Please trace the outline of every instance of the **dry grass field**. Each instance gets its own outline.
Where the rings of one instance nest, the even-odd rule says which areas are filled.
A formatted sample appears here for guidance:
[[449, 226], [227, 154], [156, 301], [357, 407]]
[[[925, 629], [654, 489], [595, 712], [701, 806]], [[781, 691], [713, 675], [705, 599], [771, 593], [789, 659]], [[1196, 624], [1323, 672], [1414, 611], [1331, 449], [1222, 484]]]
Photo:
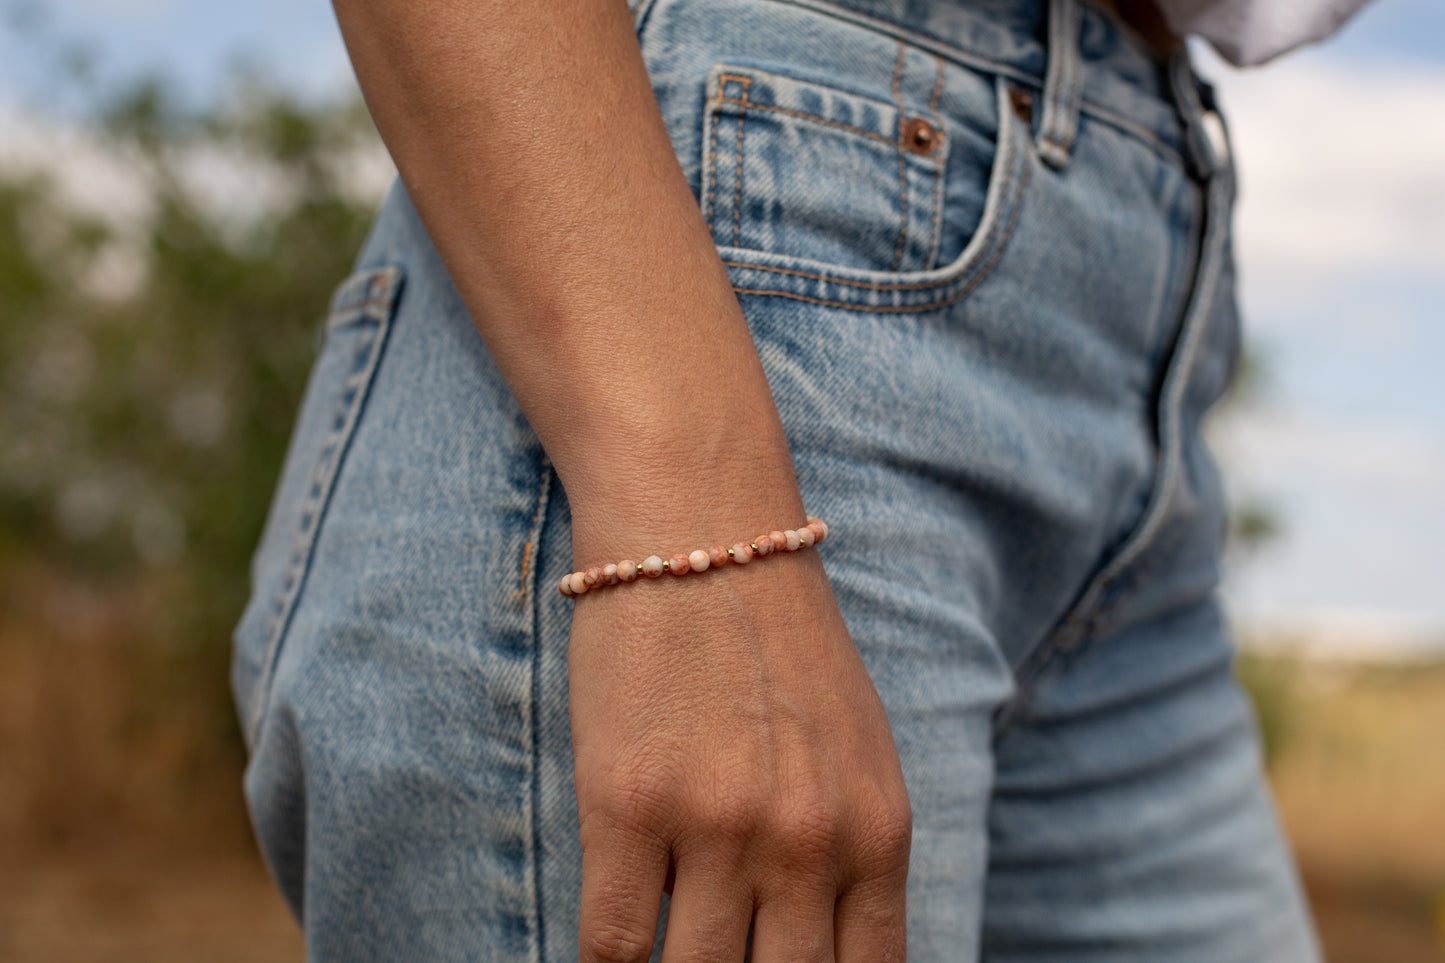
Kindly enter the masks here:
[[1445, 712], [1445, 662], [1375, 666], [1270, 660], [1255, 656], [1245, 661], [1246, 677], [1262, 674], [1274, 681], [1265, 698], [1282, 704], [1262, 706], [1264, 716], [1277, 716], [1271, 774], [1281, 814], [1295, 845], [1331, 963], [1385, 963], [1445, 960]]
[[[0, 959], [11, 963], [137, 961], [282, 961], [303, 959], [299, 933], [267, 880], [252, 847], [237, 792], [240, 757], [233, 738], [217, 737], [216, 692], [188, 683], [204, 665], [156, 659], [137, 636], [138, 612], [157, 602], [127, 593], [58, 596], [53, 582], [11, 584], [0, 612]], [[1295, 841], [1331, 963], [1422, 963], [1445, 960], [1445, 791], [1445, 666], [1340, 667], [1249, 657], [1241, 667], [1257, 693], [1274, 750], [1272, 768], [1281, 812]]]

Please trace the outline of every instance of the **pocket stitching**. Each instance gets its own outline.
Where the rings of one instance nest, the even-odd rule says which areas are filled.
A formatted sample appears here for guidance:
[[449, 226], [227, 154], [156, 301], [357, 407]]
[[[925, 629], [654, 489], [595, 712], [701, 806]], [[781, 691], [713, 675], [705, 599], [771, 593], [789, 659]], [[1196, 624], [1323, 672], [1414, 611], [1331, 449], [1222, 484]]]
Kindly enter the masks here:
[[[1004, 251], [1017, 223], [1021, 204], [1014, 204], [1008, 226], [1000, 240], [994, 247], [992, 255], [987, 263], [959, 292], [943, 300], [916, 305], [896, 305], [890, 306], [868, 305], [842, 301], [832, 301], [789, 292], [734, 288], [737, 294], [783, 297], [829, 307], [834, 307], [873, 313], [919, 313], [949, 306], [962, 300], [989, 276]], [[1031, 174], [1032, 166], [1025, 166], [1018, 190], [1022, 192], [1027, 186]], [[738, 267], [751, 267], [739, 263]]]
[[[743, 153], [743, 140], [747, 109], [747, 100], [751, 80], [743, 85], [742, 102], [737, 122], [735, 182], [733, 245], [738, 246], [740, 239], [740, 221], [742, 190], [744, 174]], [[719, 84], [719, 96], [721, 97], [725, 87]]]
[[[946, 153], [939, 148], [927, 156], [917, 156], [904, 149], [904, 135], [910, 115], [901, 95], [901, 69], [906, 63], [906, 47], [899, 42], [899, 57], [894, 76], [892, 102], [877, 100], [858, 93], [808, 79], [770, 72], [760, 68], [715, 63], [708, 85], [716, 84], [716, 92], [705, 98], [704, 120], [706, 147], [704, 183], [700, 189], [704, 218], [716, 245], [741, 250], [741, 216], [744, 168], [744, 127], [748, 113], [760, 111], [794, 118], [804, 123], [830, 128], [883, 145], [898, 160], [900, 196], [896, 212], [900, 223], [893, 261], [888, 273], [896, 273], [909, 236], [909, 167], [923, 167], [933, 182], [933, 189], [924, 193], [933, 200], [933, 213], [929, 221], [929, 234], [924, 238], [926, 271], [933, 268], [941, 230], [942, 181], [946, 172]], [[791, 85], [818, 88], [894, 114], [893, 136], [884, 136], [877, 132], [803, 110], [752, 101], [749, 90], [755, 78], [748, 71]], [[719, 236], [716, 209], [719, 178], [719, 132], [723, 118], [733, 119], [738, 126], [734, 156], [733, 230], [730, 244]], [[937, 57], [939, 76], [928, 107], [940, 132], [944, 129], [937, 107], [943, 81], [943, 60]], [[741, 85], [741, 96], [728, 96], [729, 84]]]
[[892, 85], [892, 93], [897, 111], [896, 124], [895, 147], [898, 157], [900, 195], [901, 221], [892, 264], [890, 270], [897, 273], [901, 261], [909, 226], [908, 213], [908, 194], [906, 157], [903, 148], [903, 141], [906, 112], [900, 89], [901, 79], [906, 59], [906, 48], [902, 41], [897, 41], [898, 53]]
[[[931, 229], [929, 255], [926, 263], [928, 270], [936, 267], [941, 239], [941, 217], [944, 200], [943, 193], [944, 177], [946, 165], [940, 165], [935, 169], [934, 183], [933, 215]], [[935, 56], [937, 64], [937, 74], [935, 86], [930, 99], [929, 111], [934, 120], [936, 130], [944, 132], [944, 124], [938, 108], [945, 79], [944, 63], [942, 58]]]
[[250, 735], [253, 745], [259, 735], [283, 641], [303, 589], [322, 522], [382, 354], [400, 292], [403, 274], [398, 266], [384, 266], [354, 273], [338, 287], [328, 309], [325, 330], [335, 331], [369, 318], [377, 323], [374, 329], [363, 334], [350, 363], [331, 417], [331, 427], [318, 452], [299, 513], [299, 522], [267, 627], [266, 642], [251, 708]]
[[[713, 102], [719, 105], [729, 105], [755, 111], [766, 111], [783, 114], [807, 121], [836, 128], [875, 140], [893, 147], [897, 142], [868, 130], [800, 111], [733, 98], [717, 97]], [[725, 74], [719, 80], [745, 80], [749, 79]], [[714, 125], [714, 161], [716, 156], [715, 151], [715, 135], [716, 125]], [[739, 111], [739, 117], [744, 112]]]
[[[965, 298], [993, 271], [1017, 225], [1024, 194], [1031, 179], [1032, 166], [1028, 143], [1020, 143], [1022, 128], [1008, 102], [1009, 83], [996, 77], [998, 130], [996, 158], [990, 174], [990, 201], [986, 203], [984, 216], [989, 225], [974, 237], [954, 261], [942, 270], [942, 276], [921, 281], [867, 281], [846, 277], [847, 268], [831, 273], [784, 267], [725, 256], [722, 263], [729, 268], [760, 271], [870, 292], [907, 292], [937, 290], [963, 284], [960, 291], [938, 300], [908, 305], [874, 305], [807, 295], [789, 291], [734, 286], [736, 294], [783, 297], [823, 306], [877, 313], [916, 313], [949, 306]], [[1000, 216], [1005, 204], [1010, 210], [1006, 226]], [[738, 254], [763, 253], [735, 249]]]

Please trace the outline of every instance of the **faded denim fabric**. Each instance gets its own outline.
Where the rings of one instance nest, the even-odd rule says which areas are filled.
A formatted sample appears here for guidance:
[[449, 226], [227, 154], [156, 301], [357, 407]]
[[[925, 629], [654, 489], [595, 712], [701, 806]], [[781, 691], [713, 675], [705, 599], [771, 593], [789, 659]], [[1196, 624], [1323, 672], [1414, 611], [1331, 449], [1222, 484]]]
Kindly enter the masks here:
[[[635, 8], [641, 45], [675, 148], [735, 285], [786, 428], [807, 507], [832, 525], [822, 557], [851, 632], [888, 709], [916, 819], [908, 895], [911, 961], [1311, 961], [1319, 955], [1264, 783], [1250, 710], [1230, 674], [1232, 651], [1216, 593], [1224, 525], [1219, 477], [1199, 434], [1201, 417], [1226, 388], [1240, 352], [1229, 234], [1233, 181], [1227, 153], [1205, 128], [1211, 97], [1182, 56], [1160, 66], [1100, 13], [1067, 0], [645, 0]], [[354, 274], [337, 292], [254, 568], [252, 600], [235, 632], [233, 686], [252, 756], [244, 785], [266, 861], [306, 932], [311, 960], [575, 961], [580, 864], [567, 706], [566, 654], [571, 606], [553, 587], [571, 565], [568, 501], [398, 183], [384, 204]]]

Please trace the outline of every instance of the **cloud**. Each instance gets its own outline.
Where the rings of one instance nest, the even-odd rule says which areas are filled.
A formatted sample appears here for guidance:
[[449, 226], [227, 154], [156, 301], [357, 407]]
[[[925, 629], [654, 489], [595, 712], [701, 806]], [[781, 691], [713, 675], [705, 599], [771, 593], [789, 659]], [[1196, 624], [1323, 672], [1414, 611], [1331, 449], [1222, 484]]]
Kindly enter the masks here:
[[153, 188], [135, 158], [74, 124], [42, 118], [10, 104], [0, 103], [0, 128], [6, 132], [0, 139], [0, 170], [10, 173], [45, 175], [57, 191], [57, 199], [75, 213], [97, 218], [117, 228], [148, 219], [154, 210]]
[[120, 17], [153, 17], [165, 13], [172, 5], [171, 0], [84, 0], [82, 5], [102, 15]]
[[1239, 414], [1211, 426], [1211, 442], [1223, 462], [1247, 482], [1285, 491], [1327, 482], [1333, 489], [1347, 489], [1357, 497], [1390, 501], [1397, 509], [1412, 505], [1425, 509], [1439, 507], [1445, 488], [1445, 438], [1418, 422], [1401, 419], [1345, 421], [1325, 418], [1311, 413], [1275, 408]]
[[[73, 121], [42, 116], [0, 101], [0, 166], [3, 174], [40, 175], [50, 180], [56, 199], [72, 212], [99, 219], [121, 232], [143, 227], [156, 210], [156, 183], [138, 157], [123, 145], [98, 136]], [[210, 217], [241, 232], [265, 213], [297, 202], [302, 187], [275, 164], [224, 144], [199, 142], [173, 158], [178, 183], [189, 199]], [[345, 196], [362, 203], [379, 204], [396, 171], [381, 144], [364, 140], [355, 149], [336, 152], [324, 158]]]
[[1418, 274], [1445, 286], [1445, 126], [1435, 121], [1445, 116], [1445, 65], [1394, 66], [1321, 57], [1288, 58], [1267, 71], [1231, 72], [1205, 57], [1204, 71], [1217, 78], [1224, 109], [1231, 124], [1241, 185], [1237, 224], [1239, 256], [1247, 278], [1262, 279], [1266, 286], [1308, 287], [1369, 273]]
[[[158, 194], [163, 185], [177, 188], [218, 229], [223, 239], [240, 250], [253, 235], [253, 229], [266, 218], [299, 202], [305, 192], [295, 172], [229, 144], [198, 142], [170, 155], [170, 171], [176, 180], [168, 186], [125, 143], [102, 137], [71, 120], [38, 115], [0, 100], [0, 176], [41, 177], [48, 183], [51, 198], [63, 211], [105, 224], [114, 234], [80, 278], [88, 293], [102, 297], [127, 297], [144, 283], [149, 270], [146, 231], [157, 210]], [[323, 158], [344, 197], [362, 204], [378, 205], [396, 173], [389, 156], [378, 142], [363, 139], [355, 148], [334, 151]], [[42, 252], [60, 243], [53, 220], [41, 217], [26, 225], [28, 242]]]
[[[1232, 611], [1246, 624], [1271, 635], [1331, 635], [1367, 646], [1393, 646], [1400, 642], [1401, 626], [1384, 626], [1392, 620], [1409, 622], [1411, 637], [1445, 645], [1445, 596], [1440, 591], [1439, 547], [1445, 535], [1445, 433], [1420, 420], [1381, 417], [1343, 420], [1283, 406], [1235, 413], [1211, 426], [1211, 442], [1225, 468], [1229, 490], [1270, 506], [1282, 526], [1284, 536], [1234, 564], [1225, 586]], [[1346, 609], [1359, 616], [1343, 618]]]

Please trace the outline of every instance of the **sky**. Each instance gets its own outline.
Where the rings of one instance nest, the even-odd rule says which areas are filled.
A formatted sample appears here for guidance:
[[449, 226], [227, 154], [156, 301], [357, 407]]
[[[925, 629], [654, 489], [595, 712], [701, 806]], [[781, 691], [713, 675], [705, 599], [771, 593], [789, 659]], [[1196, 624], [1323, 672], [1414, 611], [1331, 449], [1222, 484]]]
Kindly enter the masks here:
[[[1270, 506], [1282, 528], [1279, 538], [1229, 562], [1225, 594], [1239, 627], [1292, 636], [1317, 648], [1368, 646], [1391, 651], [1445, 643], [1445, 310], [1445, 6], [1440, 0], [1374, 0], [1338, 36], [1252, 71], [1235, 71], [1199, 49], [1199, 70], [1217, 83], [1233, 139], [1241, 186], [1236, 237], [1247, 340], [1264, 373], [1256, 400], [1217, 419], [1210, 434], [1235, 498]], [[246, 63], [311, 96], [328, 97], [355, 85], [329, 4], [320, 0], [251, 0], [240, 5], [203, 0], [0, 0], [0, 16], [26, 30], [0, 29], [0, 124], [62, 124], [67, 107], [33, 38], [57, 38], [87, 47], [98, 78], [161, 70], [200, 98], [220, 92], [230, 66]]]

